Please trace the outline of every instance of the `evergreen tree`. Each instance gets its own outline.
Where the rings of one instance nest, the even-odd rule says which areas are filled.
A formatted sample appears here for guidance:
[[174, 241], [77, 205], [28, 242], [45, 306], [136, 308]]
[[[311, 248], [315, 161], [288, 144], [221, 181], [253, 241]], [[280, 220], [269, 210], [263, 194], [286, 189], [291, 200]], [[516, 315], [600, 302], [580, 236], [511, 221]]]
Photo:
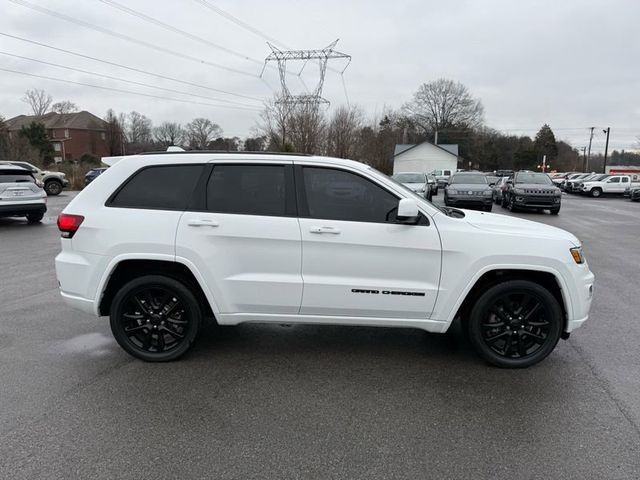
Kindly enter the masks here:
[[27, 126], [22, 126], [19, 135], [27, 139], [32, 147], [34, 147], [39, 153], [40, 159], [45, 167], [53, 162], [54, 151], [53, 147], [48, 138], [44, 124], [33, 121]]
[[557, 158], [558, 152], [558, 148], [554, 134], [548, 124], [544, 124], [535, 136], [534, 145], [534, 150], [537, 156], [537, 161], [541, 162], [545, 154], [546, 156], [546, 162], [553, 165], [553, 163]]

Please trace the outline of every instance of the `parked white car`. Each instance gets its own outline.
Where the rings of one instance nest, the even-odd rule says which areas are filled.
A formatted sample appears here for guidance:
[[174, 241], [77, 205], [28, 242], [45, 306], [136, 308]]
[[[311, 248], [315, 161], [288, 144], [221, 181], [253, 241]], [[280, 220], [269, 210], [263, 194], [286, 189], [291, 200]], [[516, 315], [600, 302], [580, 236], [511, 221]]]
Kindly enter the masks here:
[[524, 367], [537, 363], [550, 354], [559, 340], [587, 321], [595, 282], [584, 257], [579, 239], [561, 229], [512, 217], [436, 206], [368, 166], [358, 162], [324, 157], [237, 153], [225, 154], [189, 152], [102, 159], [112, 166], [75, 197], [58, 217], [62, 249], [55, 262], [61, 295], [69, 305], [98, 316], [110, 316], [111, 329], [118, 343], [130, 354], [148, 361], [168, 361], [183, 355], [195, 340], [204, 317], [210, 317], [223, 326], [251, 322], [412, 327], [443, 334], [457, 317], [461, 319], [479, 355], [499, 367]]
[[633, 183], [630, 176], [626, 175], [615, 175], [613, 176], [609, 176], [597, 181], [587, 180], [581, 185], [581, 193], [588, 194], [594, 197], [599, 197], [605, 194], [610, 194], [623, 195], [625, 191], [637, 186], [640, 186], [640, 183]]

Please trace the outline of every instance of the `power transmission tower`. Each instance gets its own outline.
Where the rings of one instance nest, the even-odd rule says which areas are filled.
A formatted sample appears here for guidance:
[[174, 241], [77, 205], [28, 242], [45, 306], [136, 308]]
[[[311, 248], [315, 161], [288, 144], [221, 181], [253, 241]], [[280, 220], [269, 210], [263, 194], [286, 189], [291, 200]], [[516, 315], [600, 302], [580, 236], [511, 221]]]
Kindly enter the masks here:
[[[340, 73], [342, 75], [351, 61], [351, 56], [333, 49], [339, 40], [336, 40], [324, 48], [313, 50], [292, 50], [284, 51], [279, 49], [272, 44], [267, 42], [272, 51], [266, 58], [260, 77], [262, 76], [266, 67], [267, 63], [273, 61], [277, 61], [281, 85], [281, 95], [277, 102], [285, 104], [289, 106], [304, 105], [309, 105], [315, 107], [321, 104], [329, 104], [328, 100], [322, 98], [322, 92], [328, 60], [333, 59], [347, 59], [347, 63]], [[287, 69], [287, 62], [304, 62], [296, 76], [300, 77], [306, 65], [310, 60], [317, 61], [319, 68], [319, 79], [317, 84], [313, 90], [308, 93], [296, 95], [292, 94], [288, 87], [286, 79]]]

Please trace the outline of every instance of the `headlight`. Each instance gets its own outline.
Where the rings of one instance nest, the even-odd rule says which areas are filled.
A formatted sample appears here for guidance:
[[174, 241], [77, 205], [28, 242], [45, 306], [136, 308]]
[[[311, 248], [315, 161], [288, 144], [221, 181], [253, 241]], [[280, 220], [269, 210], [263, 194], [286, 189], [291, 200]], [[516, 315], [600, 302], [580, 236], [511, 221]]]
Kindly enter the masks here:
[[483, 195], [486, 196], [490, 196], [492, 195], [492, 191], [490, 190], [485, 190], [484, 192], [483, 190]]
[[582, 250], [582, 247], [574, 247], [570, 249], [570, 252], [576, 264], [583, 264], [585, 261]]
[[447, 189], [447, 193], [452, 195], [456, 195], [458, 192], [456, 190], [452, 189]]
[[513, 191], [516, 195], [522, 195], [526, 192], [522, 189], [515, 188]]

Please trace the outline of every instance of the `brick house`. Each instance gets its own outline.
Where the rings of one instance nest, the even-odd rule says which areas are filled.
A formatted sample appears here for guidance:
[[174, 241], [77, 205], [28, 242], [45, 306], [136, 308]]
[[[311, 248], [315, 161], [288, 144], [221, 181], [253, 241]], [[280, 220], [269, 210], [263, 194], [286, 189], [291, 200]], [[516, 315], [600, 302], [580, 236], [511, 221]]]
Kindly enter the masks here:
[[63, 160], [76, 160], [86, 153], [100, 157], [109, 155], [108, 123], [87, 111], [81, 111], [75, 113], [61, 114], [50, 112], [40, 117], [34, 116], [21, 115], [7, 120], [6, 124], [10, 135], [17, 134], [23, 126], [27, 126], [34, 121], [44, 124], [49, 139], [54, 149], [54, 159], [57, 163]]

